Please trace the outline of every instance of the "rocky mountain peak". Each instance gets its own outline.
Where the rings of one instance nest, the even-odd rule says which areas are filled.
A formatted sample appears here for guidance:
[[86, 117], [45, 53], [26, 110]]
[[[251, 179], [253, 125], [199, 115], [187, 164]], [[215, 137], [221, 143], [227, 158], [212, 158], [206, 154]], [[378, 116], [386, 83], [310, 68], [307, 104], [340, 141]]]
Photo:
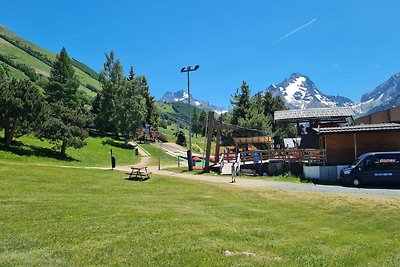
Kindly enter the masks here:
[[394, 107], [400, 105], [400, 73], [396, 73], [387, 80], [372, 90], [362, 96], [361, 101], [358, 106], [362, 114], [365, 115], [377, 112]]
[[339, 96], [328, 96], [320, 92], [312, 80], [308, 76], [298, 73], [293, 73], [290, 77], [286, 79], [282, 82], [278, 84], [273, 84], [265, 90], [268, 91], [275, 96], [280, 96], [284, 100], [287, 107], [293, 109], [315, 108], [322, 107], [348, 106], [352, 104], [351, 100], [347, 98]]

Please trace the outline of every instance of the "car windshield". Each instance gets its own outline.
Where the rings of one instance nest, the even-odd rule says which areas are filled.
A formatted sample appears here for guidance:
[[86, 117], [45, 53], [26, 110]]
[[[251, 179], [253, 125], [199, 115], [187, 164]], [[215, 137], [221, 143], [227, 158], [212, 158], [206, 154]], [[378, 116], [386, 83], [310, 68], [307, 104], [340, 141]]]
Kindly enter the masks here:
[[363, 160], [359, 158], [355, 160], [351, 165], [352, 168], [353, 166], [353, 168], [357, 166], [357, 165]]

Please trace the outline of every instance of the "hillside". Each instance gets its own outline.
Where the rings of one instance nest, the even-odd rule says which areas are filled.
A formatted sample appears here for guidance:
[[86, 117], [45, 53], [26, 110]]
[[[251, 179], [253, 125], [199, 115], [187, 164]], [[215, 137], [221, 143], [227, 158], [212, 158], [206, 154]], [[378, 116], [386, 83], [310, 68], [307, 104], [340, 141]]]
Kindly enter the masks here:
[[[173, 103], [175, 102], [188, 103], [189, 97], [189, 95], [184, 90], [180, 90], [174, 93], [172, 92], [166, 92], [161, 99], [158, 100], [159, 102], [164, 103]], [[191, 93], [190, 98], [191, 105], [201, 109], [208, 110], [210, 109], [214, 111], [218, 114], [222, 114], [228, 111], [226, 108], [219, 107], [211, 104], [208, 102], [195, 99]]]
[[[165, 103], [155, 102], [157, 103], [157, 107], [161, 114], [161, 118], [170, 122], [175, 123], [179, 122], [184, 125], [187, 125], [189, 121], [189, 115], [188, 104], [186, 103], [179, 102]], [[199, 108], [191, 105], [191, 114], [193, 114], [195, 109], [197, 114], [199, 116], [202, 111], [203, 110]]]
[[[27, 78], [36, 74], [40, 76], [49, 77], [51, 66], [56, 57], [56, 53], [44, 49], [35, 44], [28, 41], [17, 35], [2, 25], [0, 23], [0, 62], [9, 66], [11, 70], [11, 75], [18, 78]], [[77, 77], [81, 83], [80, 89], [93, 96], [100, 88], [99, 82], [97, 80], [98, 74], [87, 66], [73, 58], [73, 64]], [[32, 75], [32, 70], [35, 72]]]

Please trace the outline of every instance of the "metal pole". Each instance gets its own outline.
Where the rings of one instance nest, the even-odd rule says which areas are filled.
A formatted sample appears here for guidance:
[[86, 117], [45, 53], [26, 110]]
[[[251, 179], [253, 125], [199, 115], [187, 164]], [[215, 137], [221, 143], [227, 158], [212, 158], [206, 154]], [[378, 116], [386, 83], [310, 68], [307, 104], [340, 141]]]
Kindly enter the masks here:
[[192, 119], [191, 115], [190, 98], [190, 76], [189, 72], [191, 71], [195, 71], [199, 69], [199, 65], [196, 65], [192, 70], [191, 66], [185, 67], [181, 69], [181, 72], [187, 72], [188, 86], [188, 98], [189, 118], [189, 150], [187, 151], [188, 169], [190, 171], [194, 170], [193, 169], [192, 158], [192, 142], [191, 138], [192, 132]]
[[192, 120], [191, 116], [190, 97], [190, 67], [188, 72], [187, 70], [188, 84], [188, 97], [189, 121], [189, 150], [187, 151], [188, 165], [188, 170], [191, 171], [193, 170], [192, 153], [192, 149], [191, 130]]
[[189, 75], [190, 71], [187, 72], [188, 82], [188, 99], [189, 115], [189, 150], [192, 151], [191, 133], [192, 125], [191, 109], [190, 104], [191, 104], [190, 99], [190, 79]]
[[207, 137], [208, 125], [208, 121], [209, 111], [208, 113], [209, 102], [207, 102], [207, 110], [206, 108], [207, 113], [207, 117], [206, 121], [205, 130], [204, 134], [206, 147], [205, 148], [203, 152], [203, 162], [202, 166], [204, 169], [205, 165], [205, 155], [207, 148]]

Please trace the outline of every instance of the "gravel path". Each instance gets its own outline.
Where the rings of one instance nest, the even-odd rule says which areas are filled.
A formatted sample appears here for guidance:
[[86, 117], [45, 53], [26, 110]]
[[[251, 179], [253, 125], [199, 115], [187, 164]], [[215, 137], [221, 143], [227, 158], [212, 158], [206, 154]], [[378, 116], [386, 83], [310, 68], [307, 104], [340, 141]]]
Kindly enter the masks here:
[[[372, 195], [400, 196], [400, 189], [389, 189], [367, 188], [360, 188], [344, 187], [336, 185], [323, 185], [308, 183], [295, 183], [285, 182], [269, 181], [251, 178], [237, 177], [236, 183], [231, 184], [231, 176], [220, 176], [200, 175], [179, 173], [163, 170], [162, 169], [169, 167], [164, 165], [160, 171], [157, 166], [149, 166], [148, 169], [154, 174], [178, 178], [203, 181], [222, 184], [226, 184], [232, 186], [237, 186], [249, 188], [267, 188], [297, 191], [306, 191], [313, 192], [346, 194]], [[131, 170], [129, 166], [121, 167], [116, 169], [123, 171]], [[170, 167], [176, 167], [175, 165]]]

